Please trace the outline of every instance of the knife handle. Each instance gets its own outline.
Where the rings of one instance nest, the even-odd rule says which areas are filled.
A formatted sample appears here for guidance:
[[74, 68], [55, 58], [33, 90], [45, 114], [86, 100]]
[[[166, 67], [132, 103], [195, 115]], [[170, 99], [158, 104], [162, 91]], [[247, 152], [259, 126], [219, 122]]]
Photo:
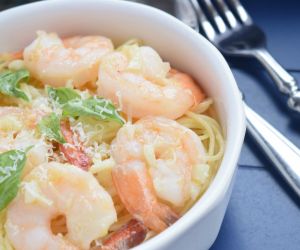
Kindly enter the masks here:
[[300, 198], [300, 150], [296, 146], [265, 120], [245, 104], [245, 109], [247, 125], [248, 130], [269, 158], [274, 164], [273, 164], [296, 193]]

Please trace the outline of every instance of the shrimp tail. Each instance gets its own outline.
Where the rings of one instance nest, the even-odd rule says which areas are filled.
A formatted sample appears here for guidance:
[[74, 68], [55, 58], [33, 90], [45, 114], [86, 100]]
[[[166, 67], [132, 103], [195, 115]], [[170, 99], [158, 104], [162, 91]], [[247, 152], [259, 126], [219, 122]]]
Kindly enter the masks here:
[[[156, 198], [153, 184], [145, 165], [141, 162], [135, 161], [131, 161], [125, 165], [117, 165], [113, 170], [113, 181], [122, 201], [129, 212], [136, 218], [142, 221], [150, 229], [157, 232], [161, 232], [176, 221], [179, 217], [168, 206], [161, 203]], [[137, 196], [142, 199], [137, 204], [136, 200]], [[125, 194], [131, 194], [130, 196]]]
[[153, 230], [157, 232], [160, 232], [164, 230], [169, 226], [176, 222], [177, 221], [179, 217], [171, 208], [166, 205], [157, 202], [153, 207], [153, 211], [149, 212], [148, 216], [144, 216], [143, 220], [146, 225]]
[[159, 213], [161, 220], [163, 220], [165, 224], [169, 226], [176, 222], [179, 218], [179, 216], [171, 209], [167, 206], [163, 204], [159, 204]]
[[144, 241], [146, 237], [148, 230], [146, 226], [141, 222], [139, 220], [133, 219], [132, 219], [125, 225], [115, 232], [104, 241], [102, 246], [100, 246], [92, 248], [92, 250], [124, 250], [132, 248], [138, 245]]
[[85, 153], [80, 145], [75, 145], [74, 136], [76, 136], [72, 131], [68, 122], [64, 121], [62, 122], [61, 123], [61, 130], [64, 137], [67, 143], [68, 144], [59, 144], [59, 148], [60, 150], [64, 155], [68, 162], [74, 165], [79, 167], [84, 170], [88, 170], [91, 165], [91, 160]]

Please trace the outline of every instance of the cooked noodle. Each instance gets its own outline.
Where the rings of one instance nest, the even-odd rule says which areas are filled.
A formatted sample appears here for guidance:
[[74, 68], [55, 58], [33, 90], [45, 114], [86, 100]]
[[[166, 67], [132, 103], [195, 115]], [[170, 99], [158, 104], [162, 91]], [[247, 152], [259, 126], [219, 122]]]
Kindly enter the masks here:
[[220, 126], [216, 120], [206, 114], [211, 111], [213, 102], [211, 98], [208, 98], [198, 105], [193, 111], [189, 111], [182, 117], [177, 120], [180, 124], [191, 129], [198, 135], [204, 146], [206, 150], [207, 154], [206, 159], [210, 168], [209, 169], [210, 173], [208, 178], [207, 178], [206, 182], [202, 183], [200, 192], [196, 199], [191, 199], [186, 205], [180, 212], [182, 214], [186, 212], [194, 203], [205, 191], [209, 185], [214, 176], [221, 161], [224, 153], [225, 142], [222, 134], [222, 130]]
[[[102, 121], [91, 118], [84, 117], [76, 120], [70, 120], [73, 128], [74, 132], [78, 134], [81, 140], [86, 147], [86, 153], [94, 158], [93, 165], [89, 171], [94, 174], [99, 182], [109, 193], [112, 196], [119, 220], [110, 227], [109, 232], [112, 233], [120, 228], [129, 221], [132, 217], [127, 211], [122, 203], [115, 190], [111, 176], [111, 171], [115, 164], [110, 154], [110, 144], [120, 128], [119, 123]], [[214, 111], [212, 98], [207, 98], [194, 108], [178, 119], [177, 122], [186, 127], [194, 131], [202, 142], [207, 153], [204, 160], [208, 164], [204, 164], [198, 168], [208, 171], [208, 175], [202, 180], [194, 183], [195, 195], [187, 202], [185, 206], [176, 211], [182, 215], [200, 198], [207, 188], [212, 180], [222, 159], [224, 152], [225, 142], [222, 133], [222, 129], [216, 119], [211, 115]], [[5, 97], [0, 94], [0, 106], [11, 105], [22, 107], [40, 107], [48, 110], [50, 104], [44, 89], [35, 87], [37, 82], [35, 79], [31, 79], [32, 85], [21, 85], [22, 90], [28, 95], [31, 101], [28, 103], [16, 98], [10, 97]], [[12, 246], [9, 243], [5, 231], [5, 211], [0, 212], [0, 248], [6, 250], [13, 250]], [[59, 216], [52, 222], [52, 231], [55, 233], [67, 234], [65, 216]], [[0, 58], [0, 71], [7, 68], [12, 59], [6, 54], [5, 57]], [[147, 234], [147, 239], [152, 237], [156, 234], [152, 230]], [[136, 40], [132, 40], [122, 46], [141, 42]]]

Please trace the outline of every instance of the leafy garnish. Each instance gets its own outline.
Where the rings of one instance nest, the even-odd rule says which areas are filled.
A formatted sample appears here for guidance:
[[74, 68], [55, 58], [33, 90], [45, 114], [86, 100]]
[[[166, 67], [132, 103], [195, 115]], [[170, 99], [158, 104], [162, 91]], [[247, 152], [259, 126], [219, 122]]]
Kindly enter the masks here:
[[1, 196], [0, 203], [0, 211], [6, 207], [16, 196], [19, 188], [21, 174], [26, 162], [26, 151], [18, 150], [11, 150], [0, 154], [0, 198]]
[[42, 118], [38, 125], [38, 128], [42, 134], [43, 134], [50, 140], [54, 140], [62, 144], [66, 142], [65, 139], [62, 134], [60, 126], [60, 119], [55, 113], [51, 113], [51, 114]]
[[47, 87], [47, 93], [50, 99], [56, 102], [61, 105], [62, 105], [68, 102], [69, 101], [76, 99], [80, 99], [81, 98], [79, 94], [74, 90], [70, 88], [65, 87], [57, 88]]
[[29, 71], [24, 69], [16, 71], [7, 70], [3, 72], [0, 73], [0, 92], [3, 94], [19, 98], [21, 98], [26, 101], [29, 101], [29, 99], [25, 92], [20, 89], [20, 81], [23, 80], [28, 80], [29, 76]]
[[112, 102], [106, 99], [97, 97], [93, 97], [83, 100], [78, 99], [74, 99], [68, 102], [64, 105], [62, 107], [63, 112], [63, 116], [77, 117], [82, 116], [90, 116], [98, 118], [102, 120], [113, 120], [122, 124], [124, 124], [124, 120], [117, 111], [115, 107], [112, 103]]

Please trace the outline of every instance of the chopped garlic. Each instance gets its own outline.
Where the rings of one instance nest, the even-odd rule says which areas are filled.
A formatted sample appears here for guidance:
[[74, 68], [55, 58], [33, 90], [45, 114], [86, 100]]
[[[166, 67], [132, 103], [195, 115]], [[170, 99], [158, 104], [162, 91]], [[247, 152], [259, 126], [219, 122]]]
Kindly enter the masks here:
[[53, 203], [54, 202], [50, 200], [43, 196], [43, 195], [36, 182], [32, 181], [28, 182], [23, 182], [22, 185], [23, 190], [25, 199], [25, 203], [32, 203], [37, 202], [46, 205], [51, 206]]
[[191, 198], [193, 201], [197, 199], [201, 191], [201, 187], [200, 185], [193, 182], [192, 181], [190, 188], [190, 192]]
[[155, 153], [153, 145], [149, 144], [145, 144], [147, 145], [144, 145], [143, 150], [144, 156], [146, 160], [148, 167], [155, 167], [157, 166], [156, 161]]
[[9, 115], [4, 115], [1, 117], [0, 118], [0, 130], [5, 132], [14, 131], [18, 131], [22, 129], [22, 123], [15, 115], [11, 115], [7, 114]]
[[74, 83], [72, 79], [70, 79], [66, 81], [65, 86], [69, 88], [72, 88], [73, 90], [74, 86]]
[[92, 165], [92, 166], [89, 170], [89, 171], [94, 174], [108, 169], [112, 169], [115, 165], [115, 161], [111, 158], [108, 158], [108, 159], [101, 161], [103, 160], [98, 160], [94, 161], [94, 165]]
[[118, 101], [118, 106], [117, 111], [122, 111], [123, 109], [122, 96], [120, 91], [117, 91], [116, 94]]
[[209, 176], [209, 168], [210, 168], [208, 164], [197, 164], [199, 165], [194, 165], [192, 171], [192, 179], [196, 182], [200, 184], [206, 183], [205, 182]]
[[10, 70], [14, 70], [17, 71], [15, 70], [20, 70], [25, 68], [24, 61], [19, 59], [18, 60], [14, 60], [9, 63], [8, 67]]

